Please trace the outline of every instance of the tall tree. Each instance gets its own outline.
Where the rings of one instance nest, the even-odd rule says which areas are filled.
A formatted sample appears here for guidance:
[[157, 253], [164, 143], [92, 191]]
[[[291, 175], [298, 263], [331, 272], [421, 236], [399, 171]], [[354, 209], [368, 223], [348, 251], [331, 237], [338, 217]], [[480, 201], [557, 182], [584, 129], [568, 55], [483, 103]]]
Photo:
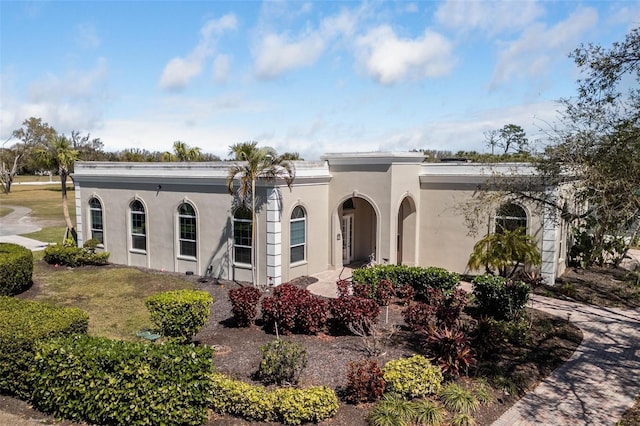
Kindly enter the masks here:
[[503, 128], [484, 132], [485, 141], [487, 146], [491, 148], [491, 154], [494, 154], [496, 148], [501, 148], [504, 154], [511, 152], [517, 153], [527, 151], [529, 147], [529, 143], [524, 130], [521, 126], [513, 124], [506, 124]]
[[[5, 193], [9, 193], [15, 176], [18, 171], [25, 157], [35, 146], [48, 144], [57, 134], [54, 128], [47, 123], [44, 123], [41, 118], [30, 117], [23, 122], [21, 128], [16, 130], [12, 133], [13, 137], [18, 139], [22, 142], [14, 144], [9, 152], [12, 154], [9, 159], [12, 164], [10, 168], [5, 167], [5, 157], [0, 164], [0, 181], [2, 189]], [[3, 150], [3, 156], [5, 153], [3, 148]]]
[[46, 169], [56, 171], [60, 175], [63, 212], [67, 228], [68, 234], [72, 236], [75, 241], [76, 233], [69, 213], [66, 183], [69, 176], [73, 169], [74, 162], [80, 159], [80, 154], [78, 150], [74, 149], [71, 140], [63, 135], [58, 135], [49, 143], [36, 147], [35, 152], [36, 159]]
[[[270, 147], [258, 147], [256, 142], [244, 142], [230, 146], [230, 155], [235, 155], [236, 163], [230, 168], [227, 180], [228, 191], [232, 195], [236, 196], [237, 200], [242, 207], [250, 209], [251, 213], [252, 226], [251, 230], [252, 238], [251, 262], [252, 266], [252, 284], [257, 285], [257, 273], [256, 264], [257, 254], [256, 231], [256, 180], [270, 181], [281, 180], [290, 188], [295, 178], [295, 169], [292, 162], [281, 157]], [[236, 180], [239, 184], [236, 189]]]

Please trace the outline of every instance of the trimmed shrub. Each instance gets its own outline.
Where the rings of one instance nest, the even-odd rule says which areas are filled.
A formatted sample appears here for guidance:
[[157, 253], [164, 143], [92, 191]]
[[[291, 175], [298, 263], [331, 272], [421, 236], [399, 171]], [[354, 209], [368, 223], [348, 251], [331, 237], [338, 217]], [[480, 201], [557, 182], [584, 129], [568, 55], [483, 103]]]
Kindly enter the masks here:
[[459, 289], [446, 293], [439, 289], [429, 288], [427, 292], [427, 303], [419, 302], [408, 306], [403, 312], [403, 317], [405, 321], [413, 331], [418, 331], [436, 325], [440, 326], [453, 327], [457, 325], [461, 314], [467, 302], [467, 294], [464, 290]]
[[293, 285], [287, 283], [279, 286], [274, 290], [274, 296], [270, 297], [265, 297], [262, 302], [262, 314], [265, 327], [272, 332], [276, 332], [276, 323], [278, 332], [284, 334], [289, 334], [294, 332], [298, 332], [306, 334], [315, 334], [322, 330], [326, 324], [327, 314], [327, 302], [324, 300], [311, 294], [308, 290], [299, 288]]
[[419, 331], [435, 323], [435, 308], [429, 304], [421, 302], [417, 302], [410, 305], [402, 311], [403, 318], [406, 324], [415, 332]]
[[337, 398], [334, 392], [330, 389], [324, 386], [317, 386], [302, 390], [290, 388], [281, 388], [273, 391], [273, 396], [275, 400], [274, 406], [277, 418], [281, 422], [288, 425], [298, 425], [311, 422], [315, 423], [335, 415], [339, 407]]
[[437, 393], [440, 389], [441, 384], [443, 377], [441, 369], [437, 366], [432, 365], [428, 359], [420, 355], [416, 355], [407, 358], [389, 361], [383, 368], [383, 373], [387, 388], [387, 392], [399, 394], [408, 399], [424, 397], [428, 395]]
[[157, 345], [146, 343], [119, 341], [89, 336], [77, 336], [50, 340], [39, 344], [34, 367], [34, 385], [33, 402], [38, 409], [58, 417], [80, 422], [99, 424], [146, 425], [161, 424], [201, 425], [206, 421], [211, 400], [212, 347], [169, 344]]
[[253, 386], [240, 381], [233, 380], [221, 374], [212, 374], [213, 391], [212, 391], [213, 399], [211, 406], [213, 410], [221, 414], [229, 414], [252, 421], [278, 421], [282, 423], [296, 425], [311, 422], [316, 423], [333, 416], [338, 411], [338, 401], [334, 391], [324, 386], [311, 387], [306, 389], [287, 388], [283, 389], [277, 389], [271, 392], [260, 386]]
[[3, 265], [0, 269], [0, 295], [10, 296], [20, 293], [29, 287], [32, 278], [33, 268], [33, 256], [31, 251], [24, 247], [16, 244], [6, 243], [0, 243], [0, 265]]
[[278, 339], [260, 347], [263, 356], [257, 373], [257, 377], [266, 384], [270, 384], [274, 383], [279, 385], [284, 384], [293, 385], [297, 384], [301, 373], [307, 364], [307, 352], [303, 345], [299, 343], [286, 341]]
[[44, 251], [44, 255], [43, 259], [50, 264], [58, 264], [73, 267], [85, 265], [98, 265], [96, 266], [106, 265], [110, 254], [107, 252], [101, 252], [97, 253], [90, 249], [82, 248], [71, 245], [61, 244], [54, 244], [46, 247]]
[[474, 278], [472, 282], [475, 299], [481, 314], [487, 315], [499, 320], [511, 320], [518, 319], [524, 314], [531, 290], [530, 286], [521, 281], [510, 281], [500, 276], [486, 275], [482, 275]]
[[56, 307], [45, 303], [24, 300], [10, 297], [0, 296], [0, 392], [18, 396], [23, 399], [29, 399], [31, 395], [31, 387], [28, 373], [33, 366], [35, 353], [35, 346], [38, 341], [58, 336], [65, 336], [80, 333], [86, 333], [88, 325], [88, 315], [80, 309]]
[[329, 303], [329, 309], [335, 321], [335, 325], [342, 330], [348, 330], [349, 325], [353, 325], [366, 328], [368, 324], [376, 323], [380, 312], [380, 307], [376, 302], [370, 299], [353, 296], [343, 296], [336, 299], [332, 299]]
[[150, 318], [163, 336], [175, 339], [180, 342], [185, 343], [189, 341], [200, 329], [206, 322], [210, 314], [210, 307], [213, 302], [212, 296], [208, 293], [204, 291], [194, 290], [176, 290], [158, 293], [147, 298], [145, 303], [150, 313]]
[[376, 287], [374, 296], [374, 300], [381, 306], [388, 306], [395, 293], [393, 284], [387, 280], [381, 280]]
[[257, 312], [257, 305], [261, 297], [261, 293], [256, 287], [243, 287], [229, 290], [228, 296], [232, 304], [232, 312], [238, 326], [243, 327], [247, 327], [252, 324], [255, 319]]
[[397, 297], [401, 299], [402, 303], [405, 305], [409, 305], [410, 302], [414, 300], [415, 296], [415, 291], [413, 287], [409, 284], [404, 284], [399, 287], [396, 291]]
[[359, 283], [365, 283], [372, 287], [372, 294], [375, 294], [376, 287], [381, 280], [387, 280], [393, 283], [395, 288], [399, 288], [407, 284], [411, 284], [416, 292], [417, 297], [422, 298], [426, 297], [426, 292], [428, 288], [438, 288], [446, 292], [454, 289], [459, 284], [460, 279], [458, 274], [450, 272], [445, 269], [436, 267], [415, 267], [403, 265], [377, 265], [370, 268], [361, 268], [353, 271], [353, 281]]
[[212, 401], [211, 408], [216, 412], [220, 414], [226, 414], [242, 418], [251, 421], [274, 421], [276, 417], [274, 406], [275, 401], [273, 393], [269, 392], [262, 386], [256, 386], [237, 380], [232, 379], [222, 374], [214, 373], [212, 376]]
[[348, 364], [347, 383], [345, 390], [345, 400], [350, 403], [355, 404], [366, 402], [372, 402], [381, 398], [384, 393], [385, 387], [385, 383], [382, 372], [376, 360], [368, 359], [364, 359], [359, 361], [353, 361]]

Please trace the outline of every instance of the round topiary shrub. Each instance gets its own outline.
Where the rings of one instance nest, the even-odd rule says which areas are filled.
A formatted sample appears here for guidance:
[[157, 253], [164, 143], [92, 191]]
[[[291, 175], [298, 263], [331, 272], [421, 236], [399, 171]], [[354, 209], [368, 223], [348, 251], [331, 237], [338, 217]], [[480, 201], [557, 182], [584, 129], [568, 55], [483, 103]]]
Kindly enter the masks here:
[[0, 243], [0, 265], [3, 265], [0, 269], [0, 295], [14, 295], [23, 291], [28, 288], [32, 280], [33, 264], [33, 256], [31, 251], [24, 247], [16, 244], [6, 243]]
[[187, 343], [205, 324], [210, 314], [210, 307], [213, 302], [212, 296], [208, 293], [204, 291], [192, 290], [177, 290], [158, 293], [147, 298], [145, 303], [150, 313], [151, 320], [156, 326], [158, 330], [163, 336], [171, 338], [183, 343]]

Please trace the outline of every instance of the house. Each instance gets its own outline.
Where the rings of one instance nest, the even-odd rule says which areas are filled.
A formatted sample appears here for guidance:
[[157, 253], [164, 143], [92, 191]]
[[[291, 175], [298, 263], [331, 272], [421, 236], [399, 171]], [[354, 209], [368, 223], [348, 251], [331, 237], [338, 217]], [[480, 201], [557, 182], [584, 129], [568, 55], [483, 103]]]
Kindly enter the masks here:
[[[277, 285], [295, 278], [371, 259], [378, 263], [437, 266], [461, 273], [467, 272], [466, 265], [474, 244], [481, 236], [469, 236], [461, 206], [498, 170], [505, 178], [534, 175], [533, 167], [525, 164], [502, 164], [490, 166], [476, 163], [423, 163], [422, 153], [366, 152], [325, 154], [318, 162], [305, 161], [295, 162], [296, 178], [290, 190], [283, 182], [258, 182], [255, 239], [252, 243], [251, 212], [236, 207], [225, 182], [229, 172], [229, 162], [199, 163], [155, 163], [77, 162], [74, 174], [78, 239], [80, 244], [90, 238], [98, 239], [113, 263], [251, 282], [251, 247], [254, 242], [257, 248], [256, 269], [259, 283]], [[566, 228], [550, 211], [539, 212], [529, 205], [513, 204], [492, 206], [486, 220], [486, 231], [492, 232], [496, 226], [523, 226], [539, 243], [543, 259], [541, 272], [551, 284], [565, 268]]]

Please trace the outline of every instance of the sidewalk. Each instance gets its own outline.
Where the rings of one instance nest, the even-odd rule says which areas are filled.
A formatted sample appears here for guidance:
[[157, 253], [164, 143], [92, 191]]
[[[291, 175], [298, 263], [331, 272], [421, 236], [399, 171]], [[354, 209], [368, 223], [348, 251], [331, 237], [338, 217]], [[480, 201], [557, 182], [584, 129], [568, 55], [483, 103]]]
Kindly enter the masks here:
[[[635, 398], [640, 392], [640, 311], [605, 308], [531, 295], [531, 307], [568, 319], [583, 331], [583, 341], [568, 361], [556, 370], [502, 415], [493, 425], [499, 426], [552, 425], [613, 425], [633, 403]], [[312, 292], [325, 297], [337, 298], [335, 282], [341, 271], [325, 271], [313, 276], [320, 280], [307, 288]], [[633, 253], [636, 262], [640, 257], [640, 250]], [[471, 291], [470, 283], [462, 283], [466, 290]], [[352, 274], [343, 273], [343, 278]]]

